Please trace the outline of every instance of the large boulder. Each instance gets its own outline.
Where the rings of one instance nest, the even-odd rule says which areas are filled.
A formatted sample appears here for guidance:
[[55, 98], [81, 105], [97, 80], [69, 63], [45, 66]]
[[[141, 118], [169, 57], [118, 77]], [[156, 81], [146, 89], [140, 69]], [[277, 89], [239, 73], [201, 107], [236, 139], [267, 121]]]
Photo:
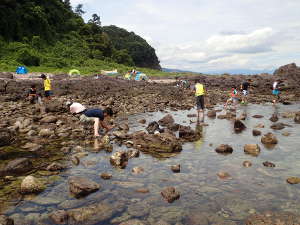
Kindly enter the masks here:
[[127, 166], [128, 162], [128, 153], [124, 151], [117, 151], [119, 152], [115, 152], [110, 158], [110, 162], [112, 165], [117, 167], [123, 169]]
[[44, 184], [36, 178], [32, 176], [28, 176], [24, 178], [21, 184], [21, 188], [20, 190], [22, 194], [25, 194], [38, 193], [44, 190], [45, 188]]
[[159, 124], [163, 126], [167, 126], [174, 123], [175, 122], [171, 114], [169, 114], [165, 116], [157, 122], [159, 123]]
[[0, 168], [0, 176], [16, 175], [20, 175], [28, 172], [32, 170], [33, 168], [32, 162], [27, 158], [20, 158], [11, 161], [4, 166], [5, 167]]
[[78, 197], [85, 196], [98, 190], [99, 190], [100, 186], [100, 185], [95, 182], [84, 177], [74, 176], [72, 177], [70, 177], [68, 181], [69, 185], [69, 189], [72, 194], [74, 194], [75, 197]]
[[259, 155], [260, 151], [260, 148], [258, 144], [246, 144], [244, 147], [244, 152], [251, 155], [255, 156]]
[[278, 141], [275, 135], [271, 133], [268, 133], [262, 137], [261, 140], [262, 143], [268, 145], [273, 145], [278, 143]]

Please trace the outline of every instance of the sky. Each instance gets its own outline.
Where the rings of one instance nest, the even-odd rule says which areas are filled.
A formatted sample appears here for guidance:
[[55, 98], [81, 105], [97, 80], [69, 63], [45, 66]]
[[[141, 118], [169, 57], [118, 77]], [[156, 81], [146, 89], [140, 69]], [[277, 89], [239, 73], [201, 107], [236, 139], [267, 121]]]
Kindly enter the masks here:
[[131, 31], [144, 38], [155, 50], [163, 68], [178, 69], [199, 72], [220, 72], [253, 70], [258, 71], [271, 71], [283, 65], [294, 62], [300, 65], [300, 0], [186, 0], [182, 1], [168, 0], [70, 0], [74, 8], [79, 3], [83, 4], [85, 21], [89, 19], [94, 12], [101, 16], [102, 25], [115, 25]]

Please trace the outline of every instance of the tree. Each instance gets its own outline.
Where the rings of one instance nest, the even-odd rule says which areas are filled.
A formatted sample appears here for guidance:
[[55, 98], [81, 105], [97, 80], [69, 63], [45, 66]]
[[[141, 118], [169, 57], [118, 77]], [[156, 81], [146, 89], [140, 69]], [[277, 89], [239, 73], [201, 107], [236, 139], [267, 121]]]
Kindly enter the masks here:
[[92, 17], [93, 18], [89, 20], [89, 23], [95, 24], [96, 25], [100, 27], [101, 27], [100, 15], [99, 17], [97, 14], [93, 14]]
[[75, 14], [78, 14], [76, 15], [81, 16], [86, 13], [83, 9], [83, 4], [78, 4], [75, 9]]

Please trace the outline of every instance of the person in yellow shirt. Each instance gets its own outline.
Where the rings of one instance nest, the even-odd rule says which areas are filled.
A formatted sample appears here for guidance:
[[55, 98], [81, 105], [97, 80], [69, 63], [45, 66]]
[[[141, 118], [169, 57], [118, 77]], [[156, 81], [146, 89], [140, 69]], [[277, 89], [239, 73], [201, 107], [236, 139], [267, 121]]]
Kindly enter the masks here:
[[43, 74], [39, 77], [42, 78], [44, 81], [44, 86], [45, 96], [47, 100], [51, 100], [51, 97], [53, 94], [51, 86], [51, 80], [48, 78], [47, 77], [45, 74]]
[[202, 123], [204, 120], [204, 111], [205, 105], [204, 101], [205, 91], [204, 85], [198, 80], [196, 80], [195, 83], [194, 92], [196, 97], [197, 115], [198, 121], [200, 120]]

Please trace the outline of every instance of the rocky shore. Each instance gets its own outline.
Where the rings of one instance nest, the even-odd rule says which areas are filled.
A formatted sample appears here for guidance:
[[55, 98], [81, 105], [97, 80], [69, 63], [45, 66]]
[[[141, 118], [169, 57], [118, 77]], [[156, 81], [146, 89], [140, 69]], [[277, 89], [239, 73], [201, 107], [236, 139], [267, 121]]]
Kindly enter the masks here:
[[[8, 206], [16, 205], [30, 195], [36, 195], [44, 190], [56, 180], [58, 175], [69, 169], [83, 163], [82, 160], [88, 153], [84, 146], [93, 143], [92, 125], [81, 124], [78, 118], [69, 113], [65, 103], [68, 99], [79, 102], [89, 107], [96, 108], [111, 107], [116, 114], [114, 118], [108, 122], [116, 125], [116, 129], [110, 134], [101, 138], [94, 152], [106, 151], [109, 155], [109, 160], [112, 167], [119, 169], [127, 168], [128, 161], [138, 157], [141, 152], [160, 158], [167, 158], [180, 153], [184, 144], [198, 141], [202, 136], [202, 132], [188, 125], [178, 124], [171, 114], [165, 113], [167, 109], [173, 112], [184, 110], [191, 110], [195, 106], [193, 93], [188, 89], [176, 87], [174, 83], [165, 84], [129, 81], [109, 77], [101, 76], [97, 79], [93, 77], [73, 78], [63, 75], [53, 76], [53, 84], [55, 96], [50, 102], [46, 102], [42, 105], [32, 105], [24, 100], [26, 92], [33, 83], [42, 91], [42, 81], [37, 79], [12, 79], [13, 75], [9, 73], [0, 73], [1, 108], [0, 117], [0, 212], [4, 212]], [[249, 78], [253, 79], [249, 100], [253, 104], [263, 104], [272, 100], [271, 91], [272, 82], [277, 79], [281, 79], [284, 83], [282, 90], [282, 104], [292, 104], [300, 99], [300, 94], [298, 90], [300, 83], [300, 68], [292, 64], [277, 69], [274, 75], [236, 76], [223, 75], [219, 76], [199, 76], [200, 81], [204, 83], [208, 90], [206, 115], [211, 118], [234, 120], [234, 132], [242, 132], [245, 128], [242, 116], [238, 118], [234, 110], [224, 115], [217, 115], [216, 106], [225, 102], [233, 85], [239, 86], [245, 79]], [[89, 224], [96, 224], [100, 221], [105, 222], [114, 215], [118, 214], [116, 205], [105, 201], [67, 210], [59, 210], [49, 213], [49, 218], [56, 224]], [[68, 185], [69, 191], [74, 197], [79, 199], [101, 190], [101, 185], [84, 177], [74, 176], [68, 178]], [[284, 224], [288, 224], [292, 221], [298, 224], [300, 218], [293, 214], [286, 213], [278, 214], [271, 218], [267, 213], [246, 218], [245, 224], [265, 224], [276, 225], [279, 220]], [[138, 121], [146, 130], [131, 131], [128, 122], [128, 117], [132, 114], [158, 111], [164, 113], [163, 117], [156, 121], [149, 121], [145, 118]], [[186, 216], [186, 224], [218, 224], [218, 218], [213, 218], [209, 215], [194, 215]], [[167, 187], [159, 193], [165, 201], [171, 203], [179, 199], [181, 194], [175, 187]], [[261, 145], [277, 145], [277, 139], [271, 132], [261, 136]], [[260, 152], [260, 145], [248, 143], [244, 147], [245, 153], [257, 156]], [[222, 154], [231, 154], [236, 150], [226, 144], [216, 147], [216, 152]], [[148, 222], [137, 219], [127, 219], [112, 224], [148, 224]], [[295, 124], [300, 123], [298, 111], [285, 116], [293, 119]], [[278, 131], [290, 125], [281, 123], [274, 123], [272, 129]], [[12, 224], [11, 219], [5, 216], [0, 216], [0, 224]], [[134, 167], [131, 172], [136, 175], [143, 174], [144, 169], [140, 167]], [[220, 172], [217, 176], [221, 179], [230, 179], [230, 175], [225, 172]], [[169, 168], [175, 173], [180, 173], [180, 165], [173, 165]], [[299, 177], [290, 178], [287, 182], [295, 184], [299, 183]], [[111, 179], [111, 173], [101, 174], [102, 179], [107, 180]], [[195, 114], [188, 115], [190, 124], [195, 123]], [[149, 224], [172, 224], [157, 218], [157, 222]], [[275, 167], [274, 163], [266, 161], [263, 165], [267, 167]], [[253, 136], [260, 136], [259, 130], [253, 130]], [[123, 149], [115, 150], [112, 145], [123, 146]], [[148, 193], [147, 189], [139, 188], [139, 193]], [[193, 82], [197, 77], [190, 76], [185, 78]], [[143, 209], [135, 218], [143, 217]], [[245, 162], [246, 167], [251, 166], [251, 162]], [[125, 203], [120, 200], [120, 209]], [[84, 162], [88, 168], [89, 162]], [[231, 221], [226, 224], [236, 224]]]

